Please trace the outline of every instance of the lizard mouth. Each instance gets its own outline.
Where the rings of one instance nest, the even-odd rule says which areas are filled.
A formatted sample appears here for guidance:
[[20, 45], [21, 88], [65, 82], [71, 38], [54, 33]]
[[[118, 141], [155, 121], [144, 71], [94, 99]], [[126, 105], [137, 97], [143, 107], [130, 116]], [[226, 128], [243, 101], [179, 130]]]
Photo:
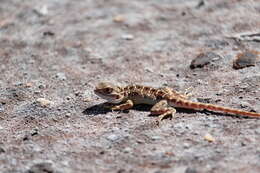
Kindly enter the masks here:
[[94, 90], [95, 94], [102, 98], [103, 99], [107, 100], [109, 103], [120, 103], [121, 101], [120, 96], [116, 94], [104, 94], [103, 92], [99, 92], [101, 91], [97, 89], [98, 90]]

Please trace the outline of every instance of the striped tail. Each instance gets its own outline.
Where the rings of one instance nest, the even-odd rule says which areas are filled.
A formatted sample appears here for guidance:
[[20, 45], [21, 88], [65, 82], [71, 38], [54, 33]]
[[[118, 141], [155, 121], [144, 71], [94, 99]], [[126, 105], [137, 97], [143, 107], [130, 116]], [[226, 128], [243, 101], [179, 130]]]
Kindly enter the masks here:
[[250, 112], [245, 111], [237, 109], [234, 109], [226, 107], [219, 106], [211, 104], [202, 103], [198, 102], [194, 102], [187, 100], [177, 100], [173, 101], [173, 100], [171, 101], [175, 106], [190, 109], [202, 110], [205, 109], [205, 110], [219, 112], [231, 114], [241, 115], [249, 117], [259, 117], [260, 119], [260, 113]]

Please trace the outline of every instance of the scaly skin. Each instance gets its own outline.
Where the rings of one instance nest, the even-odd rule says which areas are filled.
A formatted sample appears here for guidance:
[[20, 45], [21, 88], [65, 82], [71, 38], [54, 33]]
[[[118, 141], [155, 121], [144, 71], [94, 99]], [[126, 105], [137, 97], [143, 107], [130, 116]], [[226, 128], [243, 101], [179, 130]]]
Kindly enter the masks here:
[[130, 85], [123, 87], [116, 86], [110, 83], [101, 82], [97, 85], [94, 91], [97, 95], [106, 100], [110, 103], [115, 104], [110, 108], [113, 110], [124, 110], [132, 108], [136, 104], [145, 104], [154, 105], [151, 109], [151, 114], [159, 115], [159, 122], [168, 115], [173, 116], [176, 112], [175, 107], [180, 108], [184, 108], [197, 110], [201, 110], [205, 109], [205, 110], [225, 113], [245, 116], [250, 117], [260, 117], [260, 113], [251, 112], [219, 106], [216, 105], [190, 101], [188, 98], [191, 95], [186, 93], [185, 94], [181, 94], [169, 88], [156, 88], [144, 86], [136, 85]]

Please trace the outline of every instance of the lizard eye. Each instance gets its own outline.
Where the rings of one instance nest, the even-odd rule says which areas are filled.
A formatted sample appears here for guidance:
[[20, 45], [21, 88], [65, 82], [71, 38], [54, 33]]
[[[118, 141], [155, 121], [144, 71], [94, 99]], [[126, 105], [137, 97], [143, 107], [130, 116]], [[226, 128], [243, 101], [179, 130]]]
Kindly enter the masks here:
[[114, 90], [111, 88], [106, 88], [103, 90], [107, 93], [110, 93]]

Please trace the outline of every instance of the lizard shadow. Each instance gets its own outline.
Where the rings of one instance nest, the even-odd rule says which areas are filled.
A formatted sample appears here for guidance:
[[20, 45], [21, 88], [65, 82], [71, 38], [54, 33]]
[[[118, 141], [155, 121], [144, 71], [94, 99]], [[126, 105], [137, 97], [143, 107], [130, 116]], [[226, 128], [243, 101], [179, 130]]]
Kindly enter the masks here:
[[242, 119], [254, 119], [254, 117], [247, 117], [239, 115], [232, 114], [226, 113], [217, 112], [206, 110], [207, 109], [201, 110], [196, 110], [181, 108], [177, 108], [177, 110], [176, 108], [177, 112], [187, 113], [189, 114], [193, 114], [198, 112], [199, 113], [205, 114], [205, 116], [216, 115], [216, 116], [225, 117], [232, 117]]
[[[103, 102], [105, 103], [96, 104], [98, 105], [91, 106], [87, 108], [81, 113], [85, 114], [83, 115], [94, 116], [102, 114], [105, 114], [111, 112], [119, 112], [128, 113], [129, 111], [130, 110], [117, 111], [113, 111], [109, 108], [105, 107], [107, 106], [107, 102]], [[134, 105], [133, 110], [135, 107]]]
[[[106, 107], [106, 102], [99, 104], [86, 108], [82, 113], [85, 115], [94, 116], [102, 114], [105, 114], [109, 112], [113, 112], [111, 109], [107, 108]], [[145, 112], [150, 110], [152, 106], [143, 104], [141, 105], [134, 105], [131, 109], [139, 111], [143, 111]], [[122, 110], [124, 111], [113, 111], [115, 112], [120, 112], [127, 113], [130, 111], [128, 110]]]
[[195, 112], [199, 112], [203, 113], [208, 116], [209, 115], [215, 115], [225, 117], [230, 117], [242, 119], [257, 119], [254, 117], [250, 117], [239, 115], [232, 114], [226, 113], [217, 112], [205, 110], [200, 110], [202, 111], [197, 111]]
[[82, 113], [85, 115], [94, 116], [101, 114], [105, 114], [109, 112], [113, 112], [109, 109], [107, 108], [105, 108], [105, 104], [103, 103], [99, 104], [86, 108]]

